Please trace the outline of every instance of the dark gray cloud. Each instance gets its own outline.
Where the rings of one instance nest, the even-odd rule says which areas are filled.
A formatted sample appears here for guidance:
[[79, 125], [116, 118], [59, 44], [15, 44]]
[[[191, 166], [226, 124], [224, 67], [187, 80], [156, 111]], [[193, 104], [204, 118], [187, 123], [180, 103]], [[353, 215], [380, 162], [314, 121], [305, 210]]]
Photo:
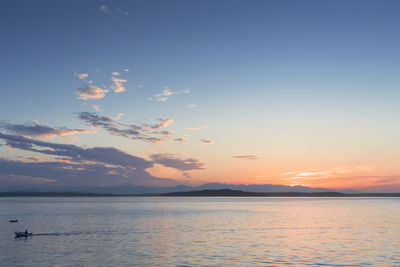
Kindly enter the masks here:
[[63, 144], [46, 142], [28, 138], [21, 136], [11, 135], [0, 133], [0, 138], [6, 141], [6, 143], [9, 147], [55, 156], [60, 156], [68, 158], [70, 161], [77, 162], [85, 160], [105, 164], [110, 164], [123, 167], [140, 166], [143, 168], [148, 168], [152, 166], [152, 163], [146, 160], [126, 153], [115, 148], [109, 147], [82, 148], [71, 144]]
[[242, 159], [251, 160], [255, 160], [260, 159], [255, 155], [236, 155], [238, 156], [233, 156], [233, 158]]
[[29, 162], [0, 158], [0, 181], [11, 183], [48, 183], [60, 185], [115, 185], [126, 184], [149, 185], [170, 185], [177, 184], [175, 180], [158, 178], [152, 176], [145, 170], [153, 166], [153, 162], [142, 158], [131, 155], [115, 148], [109, 147], [82, 148], [76, 145], [45, 142], [20, 136], [6, 134], [0, 133], [0, 137], [9, 147], [54, 156], [54, 161], [43, 161]]
[[35, 122], [24, 124], [16, 124], [4, 122], [0, 122], [0, 128], [1, 128], [10, 133], [38, 138], [50, 138], [54, 137], [59, 136], [71, 135], [79, 133], [89, 133], [89, 130], [81, 129], [70, 129], [65, 127], [55, 128], [40, 124]]
[[[165, 127], [172, 123], [173, 119], [158, 119], [158, 122], [152, 125], [146, 124], [137, 125], [118, 122], [115, 118], [104, 116], [99, 115], [98, 113], [92, 112], [82, 112], [78, 114], [78, 118], [84, 121], [87, 125], [95, 127], [100, 127], [104, 129], [111, 134], [115, 136], [119, 136], [142, 141], [149, 143], [155, 143], [170, 140], [173, 135], [172, 131], [159, 130]], [[181, 140], [176, 138], [175, 141], [182, 142]]]

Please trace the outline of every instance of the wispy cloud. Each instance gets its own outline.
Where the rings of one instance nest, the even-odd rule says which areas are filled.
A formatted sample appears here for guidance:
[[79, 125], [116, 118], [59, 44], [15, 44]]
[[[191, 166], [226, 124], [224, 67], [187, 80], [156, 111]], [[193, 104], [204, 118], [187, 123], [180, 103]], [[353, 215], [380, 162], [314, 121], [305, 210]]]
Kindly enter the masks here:
[[190, 158], [186, 159], [182, 159], [182, 158], [176, 155], [168, 153], [163, 153], [165, 154], [152, 154], [150, 157], [153, 162], [156, 163], [160, 164], [164, 166], [174, 168], [182, 171], [199, 170], [204, 170], [204, 164], [197, 159]]
[[74, 76], [80, 78], [78, 79], [83, 80], [88, 77], [88, 74], [87, 73], [83, 73], [79, 74], [80, 73], [74, 73]]
[[213, 144], [213, 141], [206, 139], [200, 139], [200, 141], [204, 144]]
[[65, 127], [55, 128], [40, 124], [36, 122], [29, 123], [25, 124], [16, 124], [1, 122], [0, 127], [10, 133], [37, 138], [51, 138], [55, 137], [60, 136], [72, 135], [80, 133], [90, 133], [90, 130], [80, 129], [70, 129]]
[[112, 14], [128, 16], [130, 15], [130, 12], [122, 9], [120, 8], [114, 9], [112, 10], [109, 6], [105, 5], [101, 5], [99, 8], [101, 12], [105, 13], [106, 14]]
[[190, 158], [186, 159], [183, 159], [179, 156], [168, 153], [163, 153], [165, 154], [152, 154], [150, 157], [153, 162], [164, 166], [176, 169], [182, 171], [183, 175], [186, 177], [190, 177], [190, 175], [186, 172], [190, 171], [197, 170], [204, 170], [204, 163], [201, 162], [197, 159]]
[[103, 13], [110, 14], [112, 13], [109, 7], [105, 5], [101, 5], [99, 8]]
[[[163, 102], [169, 99], [169, 97], [173, 96], [174, 95], [186, 94], [190, 93], [190, 89], [188, 88], [180, 92], [176, 92], [172, 91], [167, 87], [164, 87], [164, 90], [160, 93], [156, 94], [154, 98], [156, 98], [154, 99], [160, 102]], [[151, 98], [147, 98], [150, 100], [151, 100]]]
[[198, 106], [195, 104], [189, 104], [188, 107], [191, 108], [195, 108]]
[[333, 168], [323, 170], [321, 169], [314, 169], [308, 170], [294, 171], [282, 173], [283, 176], [287, 176], [289, 180], [290, 179], [318, 179], [316, 180], [322, 179], [329, 178], [333, 177], [346, 176], [359, 173], [364, 173], [373, 171], [376, 165], [366, 164], [357, 164], [353, 165], [344, 166]]
[[96, 86], [92, 85], [89, 85], [78, 89], [78, 91], [76, 91], [76, 95], [77, 94], [79, 99], [85, 100], [92, 99], [102, 99], [108, 91], [109, 90], [102, 89]]
[[117, 118], [115, 118], [104, 116], [100, 116], [99, 114], [91, 112], [81, 112], [78, 116], [78, 118], [84, 121], [89, 125], [95, 127], [100, 127], [104, 129], [111, 134], [115, 136], [119, 136], [142, 141], [149, 143], [156, 143], [168, 140], [181, 141], [176, 138], [172, 131], [159, 130], [166, 127], [174, 121], [171, 119], [158, 119], [158, 122], [154, 124], [139, 124], [139, 125], [116, 122]]
[[145, 125], [148, 126], [153, 129], [159, 129], [169, 126], [173, 121], [174, 120], [169, 118], [167, 119], [158, 119], [159, 122], [155, 124], [151, 125]]
[[185, 128], [188, 130], [195, 131], [196, 131], [204, 129], [208, 127], [209, 126], [205, 124], [206, 125], [197, 126], [193, 126]]
[[255, 155], [236, 155], [238, 156], [233, 156], [233, 158], [239, 159], [254, 160], [260, 159]]
[[162, 102], [168, 100], [169, 97], [177, 93], [171, 91], [171, 90], [167, 88], [168, 89], [164, 89], [161, 93], [155, 95], [156, 100]]

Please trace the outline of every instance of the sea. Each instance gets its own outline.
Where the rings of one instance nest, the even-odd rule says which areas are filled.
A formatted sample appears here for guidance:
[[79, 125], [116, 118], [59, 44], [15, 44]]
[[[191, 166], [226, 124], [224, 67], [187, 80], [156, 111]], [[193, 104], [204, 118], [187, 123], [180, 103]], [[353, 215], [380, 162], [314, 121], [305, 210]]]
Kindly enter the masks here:
[[[1, 197], [0, 202], [0, 266], [10, 267], [33, 266], [37, 267], [54, 266], [205, 266], [400, 266], [400, 198], [326, 198], [208, 197]], [[26, 230], [35, 234], [29, 237], [15, 238], [14, 232]], [[14, 219], [19, 222], [10, 223]]]

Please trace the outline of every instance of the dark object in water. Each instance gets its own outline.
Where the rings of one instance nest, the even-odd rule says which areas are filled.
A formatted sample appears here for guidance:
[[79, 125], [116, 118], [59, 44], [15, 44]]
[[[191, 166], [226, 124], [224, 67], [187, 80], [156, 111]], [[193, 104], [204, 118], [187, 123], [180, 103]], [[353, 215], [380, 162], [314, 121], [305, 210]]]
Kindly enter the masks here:
[[34, 235], [31, 233], [20, 232], [15, 232], [15, 236], [16, 238], [19, 237], [26, 237]]
[[18, 220], [9, 220], [10, 223], [18, 222]]

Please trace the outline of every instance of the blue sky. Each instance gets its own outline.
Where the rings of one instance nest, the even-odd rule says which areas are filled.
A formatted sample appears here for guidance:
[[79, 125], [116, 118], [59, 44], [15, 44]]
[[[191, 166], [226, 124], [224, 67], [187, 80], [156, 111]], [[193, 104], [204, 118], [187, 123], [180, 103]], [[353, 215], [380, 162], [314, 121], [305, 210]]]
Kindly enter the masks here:
[[[383, 190], [394, 186], [400, 190], [399, 147], [399, 81], [400, 5], [398, 1], [81, 1], [3, 1], [0, 13], [1, 98], [0, 107], [3, 134], [21, 135], [46, 142], [68, 144], [86, 148], [111, 147], [148, 161], [152, 167], [145, 170], [147, 175], [189, 184], [207, 182], [296, 184], [342, 188], [346, 187], [361, 188], [365, 186], [372, 190]], [[150, 143], [124, 137], [108, 128], [91, 125], [78, 117], [82, 111], [116, 119], [120, 128], [129, 125], [155, 125], [159, 119], [170, 119], [174, 122], [161, 129], [173, 132], [165, 142]], [[59, 136], [25, 135], [9, 125], [31, 125], [35, 122], [56, 129], [63, 127], [89, 131]], [[29, 157], [22, 149], [8, 149], [10, 140], [3, 139], [0, 156], [11, 164]], [[156, 154], [162, 154], [165, 158], [178, 160], [195, 159], [201, 168], [188, 169], [183, 165], [173, 167], [155, 162]], [[108, 92], [95, 99], [78, 99], [77, 90], [93, 85]], [[18, 180], [12, 172], [1, 174], [3, 184], [29, 183], [29, 174]], [[313, 173], [313, 179], [287, 177], [284, 173]], [[114, 92], [116, 78], [126, 91]], [[184, 138], [187, 142], [173, 142], [173, 138]], [[58, 160], [46, 155], [48, 163]], [[255, 156], [250, 160], [234, 156]], [[355, 183], [344, 183], [351, 177]], [[128, 178], [127, 183], [136, 183]]]

